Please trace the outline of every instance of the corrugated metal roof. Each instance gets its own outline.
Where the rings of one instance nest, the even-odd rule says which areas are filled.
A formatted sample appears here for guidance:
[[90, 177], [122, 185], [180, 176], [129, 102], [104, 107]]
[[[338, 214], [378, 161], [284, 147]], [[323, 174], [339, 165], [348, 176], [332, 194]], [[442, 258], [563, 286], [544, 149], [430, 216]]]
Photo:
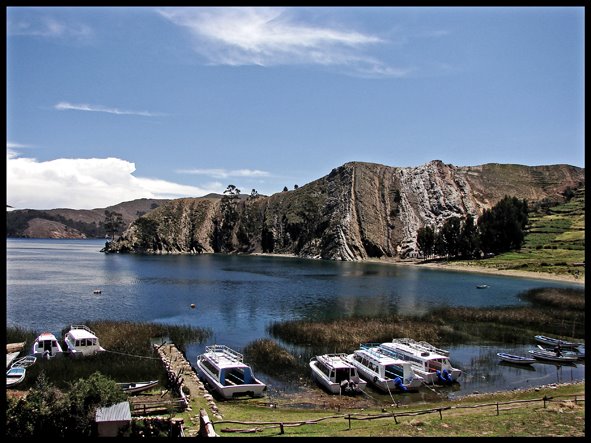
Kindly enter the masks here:
[[125, 401], [108, 407], [97, 408], [95, 419], [96, 422], [103, 422], [118, 421], [131, 420], [131, 413], [129, 401]]

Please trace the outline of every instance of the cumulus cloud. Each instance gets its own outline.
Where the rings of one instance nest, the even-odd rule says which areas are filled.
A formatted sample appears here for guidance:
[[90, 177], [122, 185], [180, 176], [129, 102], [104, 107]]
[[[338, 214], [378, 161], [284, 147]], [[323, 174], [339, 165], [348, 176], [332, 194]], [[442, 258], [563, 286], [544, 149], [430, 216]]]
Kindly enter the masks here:
[[214, 168], [215, 169], [185, 169], [177, 170], [176, 173], [186, 174], [203, 175], [208, 176], [219, 179], [223, 178], [236, 177], [256, 178], [265, 177], [269, 177], [271, 174], [265, 171], [257, 170], [244, 169], [234, 170], [218, 169]]
[[346, 67], [352, 72], [364, 75], [371, 71], [372, 75], [401, 77], [407, 74], [407, 70], [388, 66], [381, 61], [368, 55], [365, 48], [386, 42], [378, 36], [329, 26], [317, 26], [298, 22], [288, 9], [275, 7], [271, 8], [258, 7], [190, 8], [160, 9], [159, 14], [171, 22], [188, 30], [195, 41], [194, 49], [214, 64], [233, 65], [254, 65], [267, 66], [293, 64], [307, 64]]
[[165, 115], [164, 114], [145, 111], [141, 111], [123, 110], [115, 108], [112, 108], [100, 105], [78, 104], [74, 104], [66, 102], [60, 102], [54, 105], [54, 109], [62, 111], [65, 110], [70, 110], [92, 112], [101, 112], [119, 115], [134, 115], [150, 117], [159, 116]]
[[39, 161], [33, 158], [20, 157], [13, 151], [7, 148], [7, 204], [17, 209], [50, 209], [57, 208], [90, 209], [107, 207], [122, 202], [142, 198], [157, 198], [170, 199], [186, 197], [198, 197], [213, 192], [220, 192], [222, 185], [218, 183], [202, 187], [189, 186], [158, 179], [134, 177], [135, 164], [125, 160], [114, 158], [58, 159], [47, 161]]

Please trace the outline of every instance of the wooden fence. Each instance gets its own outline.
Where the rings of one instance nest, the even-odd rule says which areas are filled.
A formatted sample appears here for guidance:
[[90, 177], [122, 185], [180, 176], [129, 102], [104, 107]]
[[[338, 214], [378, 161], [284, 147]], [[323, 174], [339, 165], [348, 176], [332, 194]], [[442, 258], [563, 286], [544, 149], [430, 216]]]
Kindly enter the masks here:
[[585, 401], [585, 394], [576, 394], [574, 395], [566, 395], [558, 397], [552, 397], [544, 396], [543, 398], [528, 400], [517, 400], [502, 402], [486, 403], [474, 405], [459, 405], [415, 411], [403, 412], [396, 412], [367, 415], [360, 413], [341, 414], [307, 420], [288, 422], [249, 422], [226, 420], [222, 420], [211, 424], [217, 426], [225, 423], [243, 425], [249, 426], [249, 428], [222, 428], [219, 432], [228, 433], [252, 433], [261, 432], [266, 429], [278, 428], [281, 434], [285, 434], [285, 428], [307, 425], [314, 425], [326, 420], [348, 420], [349, 430], [353, 421], [363, 421], [381, 419], [394, 419], [395, 424], [399, 423], [397, 418], [435, 413], [439, 414], [440, 420], [443, 420], [443, 411], [457, 409], [495, 407], [497, 416], [503, 411], [514, 409], [526, 403], [543, 402], [544, 409], [550, 401], [559, 401], [566, 398], [574, 398], [575, 405]]

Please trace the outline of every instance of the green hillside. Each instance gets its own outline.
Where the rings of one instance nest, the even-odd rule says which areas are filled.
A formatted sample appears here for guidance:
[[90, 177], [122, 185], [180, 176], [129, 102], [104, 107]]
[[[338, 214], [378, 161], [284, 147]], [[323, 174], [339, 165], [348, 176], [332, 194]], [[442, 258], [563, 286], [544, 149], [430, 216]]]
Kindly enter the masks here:
[[512, 269], [559, 274], [570, 274], [575, 276], [584, 277], [585, 246], [585, 187], [576, 190], [572, 196], [567, 202], [551, 207], [540, 205], [529, 213], [529, 221], [524, 244], [521, 250], [504, 253], [489, 259], [471, 262], [472, 264], [500, 269]]

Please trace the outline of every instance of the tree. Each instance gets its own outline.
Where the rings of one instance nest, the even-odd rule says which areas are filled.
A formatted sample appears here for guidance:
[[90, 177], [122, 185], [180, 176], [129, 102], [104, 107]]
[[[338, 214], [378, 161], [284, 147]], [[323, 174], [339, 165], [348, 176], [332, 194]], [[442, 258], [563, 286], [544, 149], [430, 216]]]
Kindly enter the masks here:
[[480, 244], [480, 240], [477, 226], [472, 215], [468, 214], [465, 219], [462, 228], [459, 243], [459, 254], [465, 258], [472, 258], [478, 255]]
[[122, 214], [114, 211], [104, 210], [105, 217], [104, 226], [107, 234], [111, 234], [112, 241], [114, 239], [115, 234], [119, 232], [123, 226], [123, 219]]
[[420, 251], [425, 258], [429, 257], [433, 254], [434, 250], [435, 240], [435, 232], [433, 228], [429, 226], [421, 227], [417, 232], [417, 245]]
[[482, 215], [478, 221], [478, 226], [480, 233], [480, 239], [482, 250], [486, 252], [499, 253], [521, 248], [525, 237], [524, 230], [528, 222], [528, 207], [526, 199], [520, 200], [515, 197], [506, 196], [489, 210], [484, 210]]
[[460, 245], [461, 227], [461, 221], [459, 217], [454, 216], [445, 221], [440, 233], [443, 243], [446, 256], [457, 257]]
[[283, 191], [283, 192], [287, 192], [288, 190], [287, 186], [284, 186]]

